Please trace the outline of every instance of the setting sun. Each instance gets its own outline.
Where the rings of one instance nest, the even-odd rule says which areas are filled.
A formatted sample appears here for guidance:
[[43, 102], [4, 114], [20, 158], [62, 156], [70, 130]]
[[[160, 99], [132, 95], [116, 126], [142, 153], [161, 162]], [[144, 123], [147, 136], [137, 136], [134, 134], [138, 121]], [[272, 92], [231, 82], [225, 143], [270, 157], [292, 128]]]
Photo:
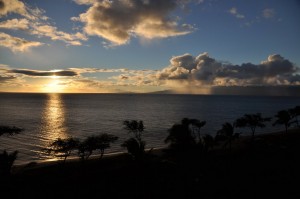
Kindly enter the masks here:
[[42, 92], [53, 93], [59, 93], [64, 92], [64, 84], [63, 86], [60, 80], [59, 80], [57, 76], [53, 76], [50, 78], [54, 78], [52, 79], [51, 79], [49, 83], [45, 84], [42, 89], [44, 91]]

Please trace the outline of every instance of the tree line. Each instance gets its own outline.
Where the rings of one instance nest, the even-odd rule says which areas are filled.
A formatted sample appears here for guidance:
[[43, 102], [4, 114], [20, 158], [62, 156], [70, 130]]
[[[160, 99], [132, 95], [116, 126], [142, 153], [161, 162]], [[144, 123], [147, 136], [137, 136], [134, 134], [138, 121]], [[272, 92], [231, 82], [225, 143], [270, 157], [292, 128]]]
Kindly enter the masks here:
[[[236, 128], [249, 128], [251, 131], [251, 141], [254, 142], [255, 135], [257, 128], [264, 128], [267, 122], [270, 122], [272, 118], [267, 117], [263, 117], [261, 113], [256, 113], [254, 114], [246, 114], [232, 122], [225, 122], [217, 132], [215, 137], [207, 134], [203, 134], [201, 130], [206, 124], [206, 121], [202, 121], [195, 119], [183, 118], [180, 123], [174, 125], [167, 131], [169, 133], [164, 142], [169, 145], [166, 151], [168, 154], [180, 156], [181, 155], [200, 153], [205, 154], [209, 149], [213, 147], [216, 142], [222, 142], [224, 147], [227, 147], [231, 150], [232, 141], [238, 138], [240, 134], [236, 132]], [[105, 150], [111, 146], [111, 144], [118, 140], [118, 137], [112, 134], [102, 133], [103, 134], [89, 136], [82, 140], [71, 137], [63, 139], [59, 137], [46, 148], [42, 150], [48, 154], [62, 159], [64, 163], [67, 158], [75, 152], [82, 161], [89, 159], [90, 156], [94, 154], [100, 154], [99, 160], [103, 157]], [[142, 138], [145, 128], [143, 121], [131, 120], [125, 120], [123, 123], [124, 128], [131, 136], [120, 145], [127, 149], [128, 154], [130, 154], [133, 159], [138, 161], [143, 159], [146, 153], [145, 151], [146, 143]], [[272, 125], [280, 125], [284, 126], [286, 134], [291, 124], [299, 128], [300, 105], [291, 109], [278, 111], [275, 116], [275, 120]], [[9, 175], [12, 166], [17, 157], [18, 151], [15, 151], [9, 154], [5, 149], [0, 155], [0, 172], [4, 175]], [[18, 127], [0, 126], [0, 136], [5, 135], [13, 135], [18, 134], [24, 130]]]

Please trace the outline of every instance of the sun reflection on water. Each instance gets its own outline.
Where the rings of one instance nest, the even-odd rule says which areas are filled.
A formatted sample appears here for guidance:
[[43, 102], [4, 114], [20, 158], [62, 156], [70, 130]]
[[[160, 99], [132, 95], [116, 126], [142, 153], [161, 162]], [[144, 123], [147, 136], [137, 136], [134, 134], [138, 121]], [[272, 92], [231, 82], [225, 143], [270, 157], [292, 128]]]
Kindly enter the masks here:
[[65, 113], [64, 104], [60, 94], [59, 94], [52, 93], [47, 95], [46, 105], [45, 106], [42, 117], [41, 138], [43, 141], [41, 148], [46, 148], [52, 142], [56, 139], [59, 138], [66, 138], [67, 136], [67, 129], [65, 125]]
[[[65, 123], [65, 113], [64, 104], [61, 95], [56, 93], [49, 93], [47, 96], [46, 102], [44, 110], [42, 114], [41, 129], [41, 133], [40, 138], [42, 142], [39, 147], [43, 148], [47, 148], [49, 145], [51, 143], [58, 138], [66, 138], [67, 136], [67, 129]], [[39, 154], [41, 158], [47, 161], [57, 160], [57, 158], [51, 159], [53, 158], [48, 157], [44, 152], [40, 152]]]
[[65, 114], [64, 105], [60, 94], [48, 94], [48, 97], [45, 109], [44, 108], [43, 119], [44, 127], [43, 131], [46, 139], [49, 140], [54, 140], [59, 137], [61, 138], [65, 138], [66, 136], [65, 118]]

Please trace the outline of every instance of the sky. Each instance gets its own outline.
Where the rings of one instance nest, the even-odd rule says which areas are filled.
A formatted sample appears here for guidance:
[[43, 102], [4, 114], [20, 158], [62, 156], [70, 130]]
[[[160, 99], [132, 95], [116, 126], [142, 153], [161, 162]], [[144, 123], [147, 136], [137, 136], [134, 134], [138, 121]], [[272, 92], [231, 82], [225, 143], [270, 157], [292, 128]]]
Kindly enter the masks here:
[[237, 88], [237, 92], [246, 93], [248, 88], [254, 89], [269, 88], [283, 90], [300, 86], [300, 0], [148, 0], [0, 0], [0, 92], [98, 93], [120, 93], [127, 92], [144, 93], [171, 90], [177, 93], [210, 94], [217, 90], [225, 92]]

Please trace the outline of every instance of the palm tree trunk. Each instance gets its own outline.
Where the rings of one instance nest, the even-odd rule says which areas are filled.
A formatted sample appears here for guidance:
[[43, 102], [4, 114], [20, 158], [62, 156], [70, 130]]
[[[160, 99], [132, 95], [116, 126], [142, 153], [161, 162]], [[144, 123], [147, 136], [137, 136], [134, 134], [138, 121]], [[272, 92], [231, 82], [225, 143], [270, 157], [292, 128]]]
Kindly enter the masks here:
[[67, 156], [65, 156], [63, 162], [64, 164], [66, 162]]
[[251, 139], [252, 143], [254, 142], [255, 132], [255, 127], [253, 127], [251, 128], [252, 134], [252, 141]]
[[101, 150], [100, 153], [100, 160], [101, 160], [104, 154], [104, 150]]

